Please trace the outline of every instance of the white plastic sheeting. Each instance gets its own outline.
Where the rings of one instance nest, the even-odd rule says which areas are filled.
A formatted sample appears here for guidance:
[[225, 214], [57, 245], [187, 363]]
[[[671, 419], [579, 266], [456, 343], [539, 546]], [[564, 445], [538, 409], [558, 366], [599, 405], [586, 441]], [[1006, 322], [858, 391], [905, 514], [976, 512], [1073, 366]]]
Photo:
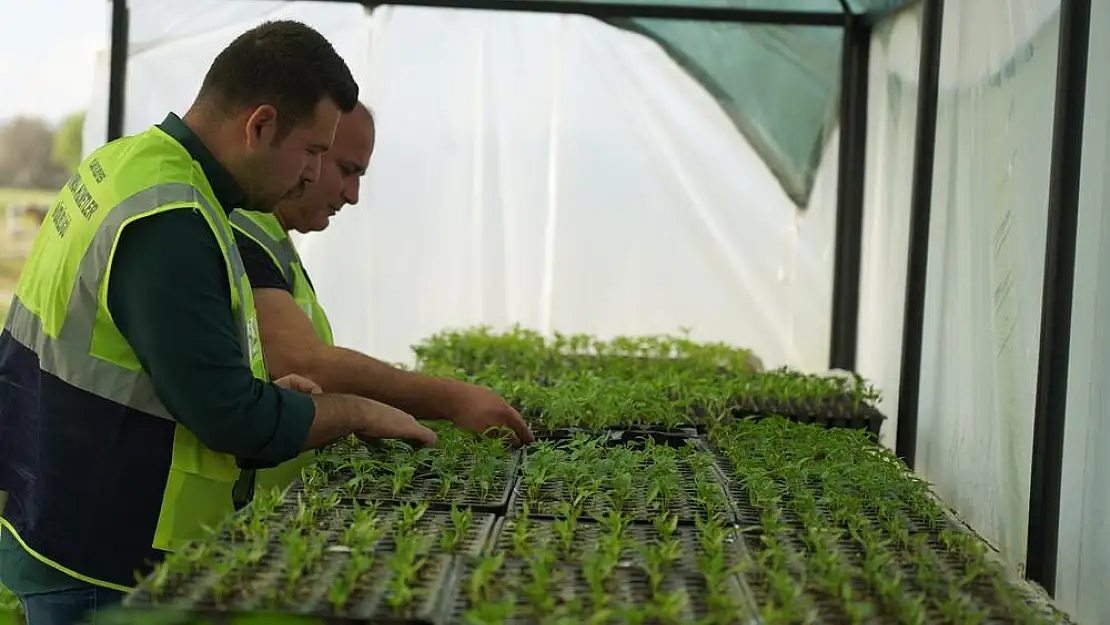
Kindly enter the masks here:
[[893, 449], [897, 431], [897, 412], [908, 244], [910, 189], [914, 159], [917, 94], [916, 71], [920, 55], [916, 45], [919, 37], [918, 9], [906, 9], [900, 17], [877, 25], [872, 39], [869, 75], [869, 95], [867, 157], [861, 273], [857, 370], [884, 392], [880, 408], [888, 417], [882, 432], [883, 442]]
[[[1017, 568], [1025, 560], [1032, 433], [1059, 22], [1057, 0], [1010, 0], [1005, 3], [946, 3], [935, 169], [918, 444], [919, 469], [936, 484], [937, 491], [1004, 552]], [[1082, 624], [1110, 623], [1110, 538], [1106, 530], [1110, 441], [1110, 337], [1105, 320], [1110, 301], [1110, 193], [1105, 174], [1110, 163], [1110, 84], [1103, 69], [1110, 58], [1110, 40], [1097, 35], [1110, 29], [1110, 4], [1095, 2], [1093, 14], [1079, 232], [1056, 602]], [[885, 390], [884, 412], [896, 413], [917, 84], [921, 9], [917, 7], [878, 27], [872, 46], [868, 156], [859, 367]], [[883, 433], [888, 444], [895, 439], [896, 421]]]
[[[710, 96], [652, 41], [586, 17], [387, 7], [368, 15], [358, 6], [320, 3], [242, 3], [207, 0], [179, 10], [224, 28], [167, 29], [164, 24], [187, 23], [166, 0], [132, 1], [135, 18], [128, 75], [125, 133], [136, 132], [189, 104], [211, 59], [232, 37], [264, 19], [289, 16], [319, 28], [348, 60], [380, 122], [377, 151], [358, 206], [347, 208], [328, 231], [301, 240], [301, 250], [341, 342], [392, 361], [410, 361], [410, 344], [447, 326], [521, 323], [535, 328], [600, 334], [671, 332], [689, 326], [697, 338], [726, 340], [754, 348], [767, 364], [822, 369], [827, 361], [836, 142], [829, 144], [830, 164], [819, 172], [813, 204], [803, 219], [766, 167]], [[104, 98], [91, 110], [85, 135], [91, 147], [103, 141]], [[165, 20], [144, 36], [142, 15], [163, 15]], [[106, 63], [100, 83], [107, 86]]]
[[[1024, 561], [1035, 381], [1058, 27], [1056, 2], [1013, 2], [996, 16], [971, 19], [959, 9], [979, 9], [984, 4], [947, 5], [935, 182], [919, 435], [920, 470], [936, 483], [938, 491], [1018, 564]], [[1104, 176], [1110, 159], [1110, 83], [1100, 70], [1110, 56], [1110, 43], [1096, 35], [1110, 27], [1110, 5], [1094, 3], [1073, 337], [1057, 589], [1058, 603], [1081, 623], [1110, 622], [1110, 542], [1106, 534], [1108, 393], [1105, 382], [1110, 373], [1110, 333], [1106, 332], [1105, 313], [1110, 304], [1110, 222], [1104, 215], [1110, 200]], [[903, 291], [908, 211], [888, 210], [883, 224], [871, 203], [908, 201], [913, 142], [904, 129], [914, 127], [920, 10], [912, 10], [882, 28], [873, 45], [868, 227], [892, 237], [865, 236], [860, 366], [887, 390], [886, 411], [895, 412], [902, 300], [884, 301], [867, 290], [884, 284], [887, 294]]]
[[[369, 33], [366, 11], [358, 4], [261, 0], [234, 2], [215, 0], [176, 2], [172, 0], [132, 0], [128, 3], [131, 14], [130, 35], [131, 45], [126, 81], [124, 134], [139, 132], [162, 120], [168, 111], [184, 113], [199, 89], [203, 76], [214, 58], [235, 36], [265, 19], [286, 18], [304, 22], [325, 33], [356, 75], [364, 73], [369, 53]], [[92, 100], [86, 115], [83, 146], [86, 153], [102, 145], [106, 139], [109, 72], [109, 53], [105, 49], [99, 56]]]
[[[1025, 560], [1033, 408], [1039, 328], [1049, 162], [1054, 96], [1058, 2], [1010, 0], [990, 3], [946, 3], [942, 57], [918, 430], [918, 470], [935, 483], [938, 492], [1018, 566]], [[918, 75], [921, 5], [904, 12], [878, 30], [873, 50], [868, 218], [870, 235], [865, 238], [865, 274], [861, 324], [861, 370], [886, 389], [884, 412], [896, 413], [909, 212]], [[890, 202], [898, 208], [885, 211], [875, 205]], [[891, 442], [896, 426], [885, 434]], [[886, 301], [882, 294], [898, 294]]]
[[1110, 59], [1110, 3], [1093, 2], [1092, 14], [1080, 205], [1066, 430], [1057, 589], [1058, 602], [1082, 624], [1110, 623], [1110, 479], [1110, 353], [1110, 218], [1110, 186], [1107, 174], [1110, 167], [1110, 78], [1105, 70]]
[[412, 340], [451, 325], [520, 323], [543, 330], [583, 331], [602, 335], [667, 331], [688, 324], [696, 336], [721, 338], [752, 346], [769, 363], [795, 362], [819, 368], [826, 357], [830, 267], [831, 202], [800, 221], [772, 175], [709, 96], [653, 43], [588, 18], [386, 8], [375, 11], [371, 69], [364, 87], [380, 118], [379, 152], [361, 205], [339, 218], [332, 229], [303, 243], [306, 264], [317, 269], [314, 279], [342, 338], [391, 358], [405, 358]]

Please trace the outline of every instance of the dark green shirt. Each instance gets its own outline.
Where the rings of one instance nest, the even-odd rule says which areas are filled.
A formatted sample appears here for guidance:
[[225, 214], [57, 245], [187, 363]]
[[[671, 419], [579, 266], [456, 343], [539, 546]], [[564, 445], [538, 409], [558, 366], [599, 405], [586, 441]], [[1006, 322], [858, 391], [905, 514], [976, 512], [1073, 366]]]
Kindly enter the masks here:
[[[271, 467], [298, 455], [316, 413], [311, 397], [256, 380], [244, 365], [238, 327], [234, 317], [226, 268], [219, 244], [201, 213], [187, 210], [176, 210], [138, 220], [123, 230], [115, 253], [107, 303], [115, 322], [151, 378], [161, 401], [175, 418], [211, 449], [240, 457], [242, 466]], [[84, 584], [31, 558], [6, 531], [0, 539], [0, 582], [18, 593], [41, 592], [70, 588]], [[170, 114], [159, 127], [180, 142], [201, 166], [222, 206], [228, 211], [243, 204], [243, 192], [195, 134], [176, 115]]]

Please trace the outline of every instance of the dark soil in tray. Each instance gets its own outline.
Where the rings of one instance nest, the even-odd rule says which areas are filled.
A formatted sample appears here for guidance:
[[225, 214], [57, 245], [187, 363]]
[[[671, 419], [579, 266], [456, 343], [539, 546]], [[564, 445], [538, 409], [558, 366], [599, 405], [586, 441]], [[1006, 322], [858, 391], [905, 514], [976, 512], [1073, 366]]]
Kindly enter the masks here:
[[[415, 523], [410, 534], [416, 542], [409, 544], [397, 534], [401, 508], [383, 508], [376, 515], [379, 534], [368, 550], [345, 547], [344, 533], [356, 524], [355, 508], [341, 505], [324, 511], [309, 525], [311, 531], [286, 530], [297, 517], [297, 504], [287, 503], [267, 523], [269, 540], [250, 542], [226, 529], [220, 542], [207, 547], [215, 553], [202, 566], [170, 576], [162, 591], [152, 591], [148, 582], [126, 600], [129, 607], [167, 607], [192, 613], [242, 613], [262, 611], [318, 617], [363, 619], [390, 618], [432, 620], [441, 588], [451, 580], [454, 555], [445, 553], [440, 539], [452, 525], [449, 514], [428, 509]], [[487, 513], [473, 513], [468, 530], [457, 544], [453, 554], [481, 554], [496, 518]], [[391, 605], [391, 598], [402, 596], [393, 582], [403, 561], [397, 556], [409, 546], [415, 555], [409, 562], [422, 562], [413, 578], [404, 587], [412, 590], [412, 599], [403, 605]], [[290, 576], [290, 549], [314, 554], [298, 575]], [[261, 557], [246, 561], [235, 560], [234, 553], [259, 549]], [[348, 598], [340, 607], [335, 606], [340, 594]], [[289, 542], [291, 533], [298, 539]]]

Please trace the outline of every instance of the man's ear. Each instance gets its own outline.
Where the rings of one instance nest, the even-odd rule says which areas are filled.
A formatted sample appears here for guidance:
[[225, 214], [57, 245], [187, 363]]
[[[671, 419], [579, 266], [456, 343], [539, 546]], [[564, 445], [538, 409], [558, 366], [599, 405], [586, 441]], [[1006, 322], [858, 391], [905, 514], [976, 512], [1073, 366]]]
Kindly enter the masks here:
[[278, 112], [272, 105], [264, 104], [256, 107], [247, 119], [246, 130], [246, 140], [248, 148], [254, 150], [262, 146], [271, 145], [278, 129]]

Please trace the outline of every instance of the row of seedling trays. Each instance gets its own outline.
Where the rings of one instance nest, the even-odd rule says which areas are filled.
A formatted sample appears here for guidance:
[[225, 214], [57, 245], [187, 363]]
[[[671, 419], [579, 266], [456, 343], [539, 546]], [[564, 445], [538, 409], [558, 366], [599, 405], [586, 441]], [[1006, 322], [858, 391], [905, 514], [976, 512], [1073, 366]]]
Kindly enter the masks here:
[[599, 372], [569, 370], [560, 377], [526, 378], [507, 372], [495, 359], [479, 370], [457, 369], [449, 365], [432, 366], [430, 370], [439, 375], [456, 377], [493, 388], [536, 425], [551, 429], [574, 427], [593, 429], [637, 427], [659, 429], [697, 428], [704, 433], [714, 423], [761, 415], [778, 415], [798, 422], [867, 430], [877, 439], [885, 418], [876, 406], [881, 394], [860, 378], [828, 377], [802, 374], [784, 369], [766, 372], [747, 372], [733, 376], [669, 370], [669, 365], [644, 359], [639, 370], [632, 368], [621, 378]]
[[766, 419], [720, 426], [701, 438], [672, 432], [579, 432], [514, 451], [499, 439], [475, 437], [451, 428], [442, 429], [437, 447], [417, 450], [391, 440], [370, 446], [346, 440], [324, 454], [287, 493], [265, 493], [222, 528], [220, 535], [175, 554], [125, 602], [131, 610], [163, 606], [184, 614], [267, 614], [306, 615], [320, 622], [527, 623], [1045, 623], [1057, 618], [1035, 601], [1041, 595], [1012, 581], [979, 540], [959, 526], [921, 483], [863, 434]]
[[493, 388], [537, 426], [549, 430], [564, 428], [602, 429], [627, 427], [676, 429], [689, 426], [705, 432], [713, 423], [756, 415], [779, 415], [798, 422], [867, 430], [877, 439], [884, 419], [878, 408], [882, 392], [854, 374], [826, 376], [810, 375], [787, 368], [764, 371], [753, 352], [720, 343], [697, 343], [685, 335], [620, 336], [605, 340], [582, 334], [545, 336], [533, 330], [517, 327], [501, 332], [479, 327], [439, 332], [413, 347], [421, 370], [428, 374], [462, 379]]

